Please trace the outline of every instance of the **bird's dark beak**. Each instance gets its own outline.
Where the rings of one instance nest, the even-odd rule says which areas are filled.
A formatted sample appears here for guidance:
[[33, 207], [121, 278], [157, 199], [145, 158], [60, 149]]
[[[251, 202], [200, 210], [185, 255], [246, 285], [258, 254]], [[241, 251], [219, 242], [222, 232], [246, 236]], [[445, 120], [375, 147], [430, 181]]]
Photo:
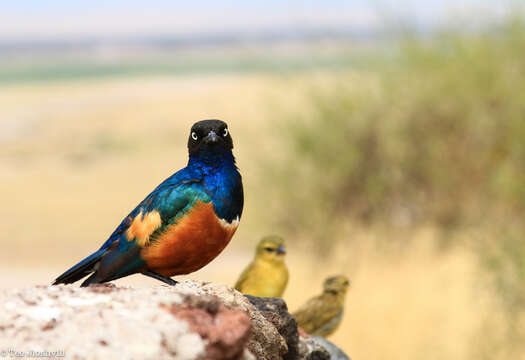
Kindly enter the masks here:
[[284, 246], [283, 245], [279, 245], [279, 247], [277, 249], [277, 254], [286, 254], [286, 250]]
[[207, 144], [216, 144], [220, 139], [214, 131], [213, 130], [208, 133], [208, 134], [203, 140], [204, 143]]

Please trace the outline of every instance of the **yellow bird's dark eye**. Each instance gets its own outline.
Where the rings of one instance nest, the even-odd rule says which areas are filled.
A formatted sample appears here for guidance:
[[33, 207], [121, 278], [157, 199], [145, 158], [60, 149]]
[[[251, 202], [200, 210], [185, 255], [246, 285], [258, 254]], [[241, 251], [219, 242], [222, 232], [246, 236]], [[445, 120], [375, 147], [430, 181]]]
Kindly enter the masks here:
[[266, 251], [269, 252], [273, 252], [276, 250], [273, 248], [267, 247], [263, 249]]
[[223, 135], [225, 138], [228, 134], [228, 129], [226, 128], [225, 127], [223, 131]]

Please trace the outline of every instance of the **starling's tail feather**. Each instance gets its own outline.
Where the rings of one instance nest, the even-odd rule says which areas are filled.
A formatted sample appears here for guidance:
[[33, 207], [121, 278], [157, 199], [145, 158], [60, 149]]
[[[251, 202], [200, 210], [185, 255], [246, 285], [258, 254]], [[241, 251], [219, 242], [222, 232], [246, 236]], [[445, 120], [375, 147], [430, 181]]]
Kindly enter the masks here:
[[75, 265], [58, 277], [56, 279], [52, 285], [67, 284], [75, 282], [88, 275], [94, 270], [94, 267], [99, 261], [102, 256], [106, 251], [106, 249], [100, 249]]

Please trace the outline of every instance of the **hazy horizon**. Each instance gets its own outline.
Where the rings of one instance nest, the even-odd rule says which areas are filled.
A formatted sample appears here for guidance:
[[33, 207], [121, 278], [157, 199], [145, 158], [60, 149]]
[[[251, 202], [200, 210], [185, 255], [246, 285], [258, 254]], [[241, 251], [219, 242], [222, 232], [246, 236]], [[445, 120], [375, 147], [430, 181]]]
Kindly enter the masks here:
[[513, 1], [492, 2], [488, 0], [475, 1], [431, 0], [425, 2], [381, 0], [369, 1], [359, 0], [351, 1], [329, 0], [321, 3], [310, 1], [255, 1], [249, 2], [229, 1], [178, 3], [162, 0], [145, 3], [140, 1], [114, 1], [109, 3], [101, 0], [95, 0], [88, 3], [73, 3], [63, 0], [43, 2], [24, 0], [2, 4], [0, 15], [0, 42], [21, 42], [89, 39], [126, 38], [169, 36], [205, 36], [224, 33], [257, 34], [283, 30], [289, 32], [311, 29], [359, 31], [371, 32], [379, 30], [389, 23], [402, 23], [421, 29], [429, 29], [451, 21], [462, 24], [465, 18], [471, 23], [503, 17], [507, 12]]

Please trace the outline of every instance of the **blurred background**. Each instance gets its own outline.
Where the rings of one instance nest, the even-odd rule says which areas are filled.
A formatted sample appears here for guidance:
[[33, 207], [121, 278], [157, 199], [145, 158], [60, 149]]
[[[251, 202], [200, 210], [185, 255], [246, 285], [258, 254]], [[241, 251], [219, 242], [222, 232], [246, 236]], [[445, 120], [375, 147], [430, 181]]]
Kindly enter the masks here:
[[[525, 359], [525, 33], [524, 10], [517, 1], [363, 1], [196, 1], [183, 3], [167, 1], [94, 1], [80, 3], [61, 0], [41, 2], [25, 0], [0, 4], [0, 193], [3, 203], [0, 212], [0, 288], [50, 283], [57, 275], [99, 247], [125, 215], [161, 181], [187, 162], [186, 143], [190, 126], [199, 119], [216, 118], [228, 121], [245, 186], [245, 210], [240, 228], [227, 249], [208, 267], [188, 277], [232, 284], [253, 255], [254, 244], [265, 234], [277, 233], [287, 237], [290, 283], [284, 297], [293, 311], [309, 297], [320, 292], [324, 277], [343, 272], [352, 280], [342, 327], [330, 338], [355, 359]], [[135, 275], [116, 283], [157, 287], [156, 281]]]

